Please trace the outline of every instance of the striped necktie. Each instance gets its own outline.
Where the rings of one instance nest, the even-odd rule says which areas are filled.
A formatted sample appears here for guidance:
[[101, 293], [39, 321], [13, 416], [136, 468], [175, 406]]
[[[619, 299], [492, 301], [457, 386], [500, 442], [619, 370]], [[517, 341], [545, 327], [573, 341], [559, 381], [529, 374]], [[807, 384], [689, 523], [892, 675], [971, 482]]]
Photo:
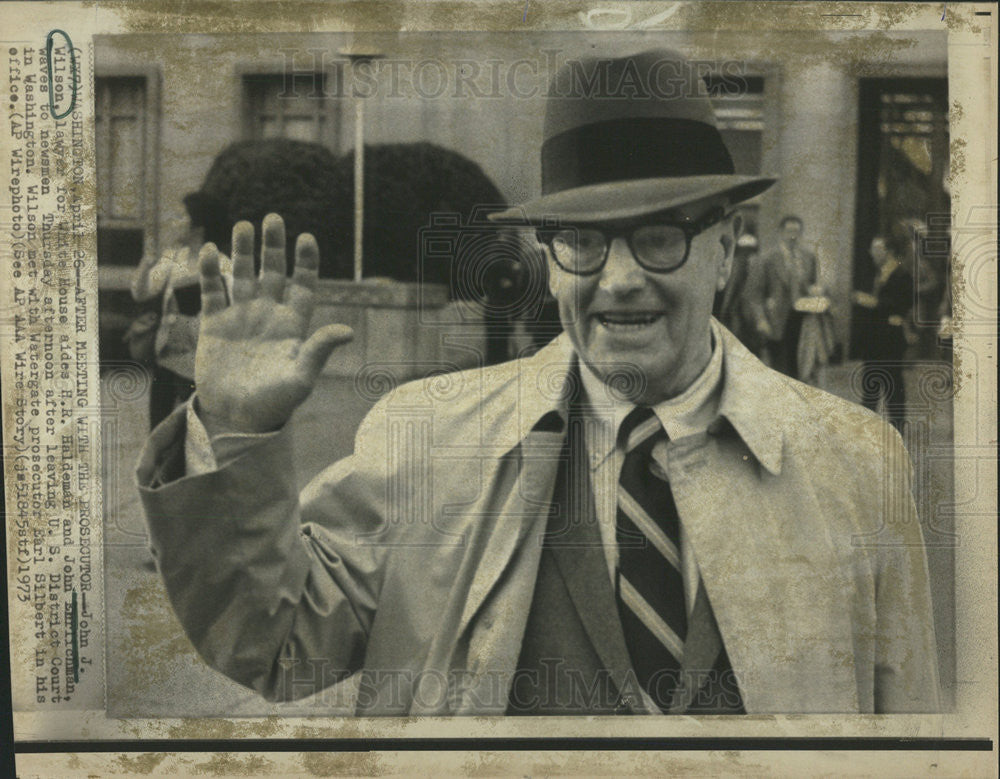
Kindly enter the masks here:
[[655, 444], [667, 438], [659, 420], [647, 406], [632, 410], [622, 423], [621, 432], [625, 453], [618, 489], [616, 524], [619, 560], [616, 582], [617, 603], [627, 646], [639, 682], [661, 709], [667, 711], [678, 685], [687, 629], [687, 618], [680, 555], [680, 530], [678, 514], [667, 479], [650, 455]]

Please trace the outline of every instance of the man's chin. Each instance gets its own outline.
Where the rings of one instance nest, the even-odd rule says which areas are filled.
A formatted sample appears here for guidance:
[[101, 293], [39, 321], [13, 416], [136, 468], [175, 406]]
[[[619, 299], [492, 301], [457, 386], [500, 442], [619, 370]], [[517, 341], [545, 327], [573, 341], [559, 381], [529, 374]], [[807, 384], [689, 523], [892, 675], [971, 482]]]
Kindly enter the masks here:
[[649, 360], [649, 355], [640, 351], [633, 354], [619, 350], [615, 352], [606, 352], [602, 350], [591, 353], [588, 363], [593, 373], [608, 387], [615, 398], [639, 405], [645, 405], [655, 389], [663, 380], [656, 375], [662, 372], [662, 363], [654, 363]]

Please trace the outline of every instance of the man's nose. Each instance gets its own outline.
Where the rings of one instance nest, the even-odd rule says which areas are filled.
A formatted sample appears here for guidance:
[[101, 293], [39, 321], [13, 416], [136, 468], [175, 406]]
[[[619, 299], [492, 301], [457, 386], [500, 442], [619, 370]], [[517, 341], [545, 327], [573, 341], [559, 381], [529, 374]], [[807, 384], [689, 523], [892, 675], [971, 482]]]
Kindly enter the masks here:
[[608, 251], [607, 261], [602, 271], [600, 282], [601, 289], [612, 294], [621, 295], [640, 289], [646, 282], [645, 271], [637, 262], [626, 240], [622, 237], [616, 237], [612, 241]]

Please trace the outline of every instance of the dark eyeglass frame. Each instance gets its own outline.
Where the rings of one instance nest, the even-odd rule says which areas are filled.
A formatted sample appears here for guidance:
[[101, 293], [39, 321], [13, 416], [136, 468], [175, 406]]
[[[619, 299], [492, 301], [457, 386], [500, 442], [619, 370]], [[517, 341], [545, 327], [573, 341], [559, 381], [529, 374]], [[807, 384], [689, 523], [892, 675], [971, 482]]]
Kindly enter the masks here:
[[[553, 259], [562, 270], [575, 275], [588, 276], [600, 273], [605, 267], [610, 251], [610, 247], [616, 237], [624, 237], [634, 259], [645, 270], [652, 273], [665, 274], [673, 272], [684, 266], [688, 260], [692, 239], [710, 227], [723, 221], [732, 214], [719, 205], [697, 219], [692, 219], [688, 217], [678, 218], [647, 216], [640, 221], [630, 221], [611, 228], [605, 223], [585, 223], [556, 227], [536, 227], [536, 239], [547, 247]], [[650, 266], [641, 259], [634, 246], [633, 240], [636, 230], [653, 225], [679, 228], [683, 232], [685, 239], [685, 252], [680, 262], [669, 268]], [[604, 253], [601, 261], [594, 269], [580, 270], [567, 267], [560, 262], [551, 244], [558, 235], [576, 229], [594, 230], [604, 237]]]

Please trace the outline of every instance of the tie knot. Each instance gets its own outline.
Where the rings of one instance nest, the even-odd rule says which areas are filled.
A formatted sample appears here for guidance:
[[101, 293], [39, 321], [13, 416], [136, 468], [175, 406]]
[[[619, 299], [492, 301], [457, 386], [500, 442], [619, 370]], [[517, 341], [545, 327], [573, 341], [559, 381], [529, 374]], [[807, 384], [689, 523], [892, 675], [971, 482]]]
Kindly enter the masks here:
[[633, 451], [644, 444], [648, 446], [657, 439], [657, 434], [665, 435], [662, 424], [650, 407], [636, 407], [624, 419], [620, 428], [620, 438], [626, 454]]

